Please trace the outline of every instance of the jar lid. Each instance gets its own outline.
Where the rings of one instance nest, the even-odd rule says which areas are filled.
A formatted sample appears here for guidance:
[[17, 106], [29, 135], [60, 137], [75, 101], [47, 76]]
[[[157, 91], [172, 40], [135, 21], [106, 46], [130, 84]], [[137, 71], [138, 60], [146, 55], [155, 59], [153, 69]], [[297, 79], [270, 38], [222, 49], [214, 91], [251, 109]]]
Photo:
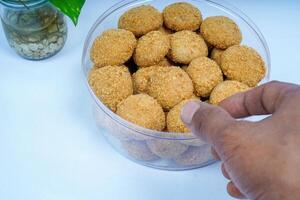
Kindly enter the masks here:
[[45, 3], [49, 1], [47, 0], [0, 0], [0, 4], [2, 4], [7, 7], [16, 8], [24, 8], [35, 7]]

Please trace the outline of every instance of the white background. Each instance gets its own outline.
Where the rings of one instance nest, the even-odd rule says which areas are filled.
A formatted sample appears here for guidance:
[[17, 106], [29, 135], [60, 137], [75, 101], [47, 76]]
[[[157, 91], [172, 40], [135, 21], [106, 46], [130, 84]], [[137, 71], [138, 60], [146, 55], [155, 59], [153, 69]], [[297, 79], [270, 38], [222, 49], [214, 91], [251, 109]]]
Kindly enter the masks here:
[[[66, 46], [59, 54], [52, 58], [44, 61], [34, 62], [25, 60], [17, 56], [9, 47], [2, 31], [0, 31], [0, 200], [66, 200], [123, 199], [127, 200], [182, 199], [224, 200], [230, 198], [226, 193], [226, 180], [221, 176], [219, 164], [196, 170], [179, 172], [162, 171], [144, 167], [127, 160], [115, 152], [98, 132], [93, 121], [91, 111], [91, 100], [86, 88], [80, 66], [81, 53], [87, 32], [98, 16], [117, 1], [88, 0], [81, 16], [79, 25], [75, 28], [69, 23], [69, 36]], [[272, 60], [272, 67], [271, 78], [300, 84], [300, 50], [300, 4], [296, 1], [251, 1], [235, 0], [230, 2], [245, 12], [258, 26], [266, 38], [271, 50]]]

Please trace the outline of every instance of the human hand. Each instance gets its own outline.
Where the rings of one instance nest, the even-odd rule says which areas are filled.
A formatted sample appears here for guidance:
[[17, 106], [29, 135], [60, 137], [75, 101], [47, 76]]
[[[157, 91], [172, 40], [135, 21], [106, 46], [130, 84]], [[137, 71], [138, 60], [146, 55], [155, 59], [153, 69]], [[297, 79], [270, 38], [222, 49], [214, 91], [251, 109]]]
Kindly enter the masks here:
[[[296, 85], [278, 82], [271, 82], [246, 92], [238, 94], [221, 102], [220, 107], [212, 106], [205, 103], [195, 102], [188, 103], [184, 108], [182, 112], [182, 119], [193, 133], [212, 145], [215, 156], [222, 161], [222, 171], [224, 176], [230, 180], [227, 187], [228, 193], [233, 197], [242, 199], [245, 198], [256, 200], [294, 200], [300, 198], [300, 91], [300, 87]], [[240, 118], [255, 115], [267, 115], [270, 114], [270, 116], [258, 122], [251, 122], [243, 120], [239, 121], [233, 118]]]

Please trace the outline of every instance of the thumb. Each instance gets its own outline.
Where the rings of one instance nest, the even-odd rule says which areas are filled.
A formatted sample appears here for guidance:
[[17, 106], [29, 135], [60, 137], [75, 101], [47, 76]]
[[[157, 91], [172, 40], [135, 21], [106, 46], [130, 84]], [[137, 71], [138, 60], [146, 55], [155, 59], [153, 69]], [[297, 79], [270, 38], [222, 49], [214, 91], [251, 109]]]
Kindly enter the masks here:
[[193, 101], [186, 104], [182, 110], [181, 115], [182, 120], [191, 131], [197, 136], [204, 140], [204, 141], [214, 145], [219, 142], [216, 141], [223, 141], [225, 134], [239, 134], [235, 131], [231, 132], [232, 131], [224, 131], [233, 126], [238, 122], [230, 116], [230, 114], [220, 107], [210, 105], [206, 103]]

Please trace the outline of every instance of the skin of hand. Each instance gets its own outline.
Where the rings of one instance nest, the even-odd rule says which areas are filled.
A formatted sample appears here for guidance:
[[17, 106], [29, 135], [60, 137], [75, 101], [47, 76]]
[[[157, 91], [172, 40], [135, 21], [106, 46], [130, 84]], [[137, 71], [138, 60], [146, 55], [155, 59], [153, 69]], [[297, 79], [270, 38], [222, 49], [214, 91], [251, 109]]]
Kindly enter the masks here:
[[[199, 102], [191, 102], [186, 104], [182, 111], [181, 116], [185, 124], [191, 129], [193, 133], [212, 145], [213, 153], [217, 159], [222, 160], [222, 170], [223, 174], [229, 181], [227, 188], [229, 194], [235, 198], [257, 200], [295, 200], [300, 198], [300, 90], [299, 86], [291, 84], [273, 81], [246, 92], [235, 95], [223, 101], [218, 107]], [[237, 119], [254, 115], [270, 115], [266, 118], [257, 122], [253, 122]]]

